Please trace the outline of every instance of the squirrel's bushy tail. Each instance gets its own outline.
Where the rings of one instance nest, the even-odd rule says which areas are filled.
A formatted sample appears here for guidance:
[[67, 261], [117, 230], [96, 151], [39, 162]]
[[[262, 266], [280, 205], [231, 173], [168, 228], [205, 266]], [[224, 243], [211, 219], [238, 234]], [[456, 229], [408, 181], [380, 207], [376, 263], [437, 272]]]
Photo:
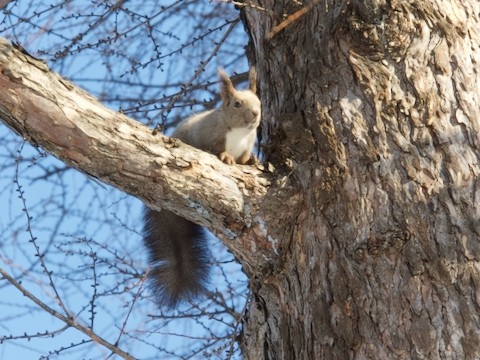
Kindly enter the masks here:
[[145, 207], [144, 216], [144, 241], [149, 253], [151, 269], [149, 275], [154, 294], [160, 306], [173, 308], [183, 301], [191, 301], [206, 291], [206, 286], [209, 278], [208, 253], [206, 234], [202, 227], [163, 209], [160, 213]]

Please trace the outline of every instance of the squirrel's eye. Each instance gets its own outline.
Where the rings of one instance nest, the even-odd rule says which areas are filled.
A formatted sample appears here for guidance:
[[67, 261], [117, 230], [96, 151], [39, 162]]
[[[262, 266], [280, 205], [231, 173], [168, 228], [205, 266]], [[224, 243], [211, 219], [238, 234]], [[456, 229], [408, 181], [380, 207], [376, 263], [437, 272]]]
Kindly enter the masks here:
[[243, 104], [239, 101], [236, 101], [234, 104], [234, 108], [240, 108], [242, 105]]

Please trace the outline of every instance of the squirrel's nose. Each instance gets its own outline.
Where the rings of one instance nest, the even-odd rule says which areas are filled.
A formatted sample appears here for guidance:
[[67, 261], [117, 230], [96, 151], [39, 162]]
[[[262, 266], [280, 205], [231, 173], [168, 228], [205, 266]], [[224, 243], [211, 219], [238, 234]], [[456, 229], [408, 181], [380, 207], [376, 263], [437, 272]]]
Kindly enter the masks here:
[[259, 115], [259, 110], [254, 109], [253, 111], [252, 109], [252, 114], [255, 118], [256, 117]]

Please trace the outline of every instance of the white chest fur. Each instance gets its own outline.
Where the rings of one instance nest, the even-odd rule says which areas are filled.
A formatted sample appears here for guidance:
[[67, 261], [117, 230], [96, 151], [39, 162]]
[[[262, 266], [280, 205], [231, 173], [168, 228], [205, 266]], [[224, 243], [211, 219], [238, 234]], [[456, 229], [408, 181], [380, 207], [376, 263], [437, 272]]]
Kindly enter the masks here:
[[226, 135], [226, 151], [230, 154], [236, 159], [240, 157], [245, 151], [251, 151], [250, 146], [252, 146], [250, 142], [251, 135], [254, 130], [244, 127], [240, 128], [235, 128], [229, 131]]

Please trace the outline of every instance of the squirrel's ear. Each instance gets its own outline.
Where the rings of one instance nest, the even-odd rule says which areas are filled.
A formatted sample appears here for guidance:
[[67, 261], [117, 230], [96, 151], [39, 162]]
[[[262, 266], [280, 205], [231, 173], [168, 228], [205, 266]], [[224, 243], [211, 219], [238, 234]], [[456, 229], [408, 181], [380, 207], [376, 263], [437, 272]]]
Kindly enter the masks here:
[[256, 68], [255, 66], [251, 66], [249, 72], [249, 89], [254, 93], [258, 92], [257, 91], [257, 86], [256, 79], [257, 77]]
[[218, 68], [218, 74], [220, 79], [221, 85], [221, 95], [225, 105], [228, 105], [233, 97], [234, 93], [235, 93], [235, 89], [230, 79], [226, 73], [222, 68]]

